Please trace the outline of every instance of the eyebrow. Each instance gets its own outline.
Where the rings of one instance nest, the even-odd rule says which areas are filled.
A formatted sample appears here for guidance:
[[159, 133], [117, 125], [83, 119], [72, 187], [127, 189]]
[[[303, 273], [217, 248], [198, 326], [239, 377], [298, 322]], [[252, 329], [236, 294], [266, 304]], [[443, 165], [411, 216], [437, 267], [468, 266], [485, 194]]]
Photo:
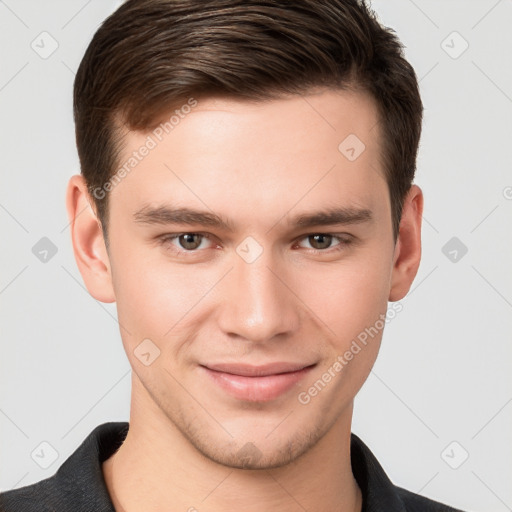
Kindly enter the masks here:
[[[134, 213], [134, 220], [138, 223], [154, 225], [164, 225], [175, 224], [195, 226], [199, 225], [211, 228], [215, 228], [228, 232], [235, 232], [235, 227], [233, 223], [214, 213], [186, 208], [174, 208], [165, 205], [156, 207], [147, 205]], [[336, 207], [310, 213], [304, 213], [287, 220], [287, 225], [303, 228], [319, 226], [359, 224], [373, 220], [372, 211], [366, 208], [344, 207]]]

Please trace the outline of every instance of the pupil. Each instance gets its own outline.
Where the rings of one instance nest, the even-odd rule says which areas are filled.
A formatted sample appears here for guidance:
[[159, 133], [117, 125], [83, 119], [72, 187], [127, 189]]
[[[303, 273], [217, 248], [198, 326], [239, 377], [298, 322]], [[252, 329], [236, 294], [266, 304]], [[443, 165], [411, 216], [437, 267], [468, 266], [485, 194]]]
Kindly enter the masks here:
[[184, 240], [184, 242], [180, 244], [185, 248], [188, 249], [196, 249], [195, 245], [197, 245], [197, 238], [201, 235], [193, 234], [183, 234], [185, 235], [181, 235], [182, 240]]
[[330, 244], [332, 237], [333, 236], [320, 234], [321, 235], [315, 235], [309, 237], [314, 239], [316, 244], [318, 245], [318, 241], [321, 247], [316, 247], [319, 248], [328, 248]]

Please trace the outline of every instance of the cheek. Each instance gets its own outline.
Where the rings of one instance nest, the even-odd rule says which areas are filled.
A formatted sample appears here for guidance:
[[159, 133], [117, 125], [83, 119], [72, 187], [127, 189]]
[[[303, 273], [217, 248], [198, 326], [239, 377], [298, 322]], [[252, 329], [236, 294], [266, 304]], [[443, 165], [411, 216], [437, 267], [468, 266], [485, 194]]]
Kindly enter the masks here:
[[[333, 412], [333, 395], [340, 407], [352, 400], [367, 378], [377, 358], [383, 333], [389, 288], [389, 269], [388, 262], [380, 260], [372, 262], [361, 259], [357, 264], [325, 269], [309, 276], [308, 283], [315, 283], [314, 287], [309, 287], [308, 305], [322, 321], [318, 323], [327, 335], [322, 366], [312, 380], [302, 389], [307, 395], [312, 388], [313, 394], [325, 386], [329, 388], [328, 393], [322, 393], [322, 398], [316, 399], [319, 407], [325, 408], [326, 415]], [[304, 287], [304, 294], [308, 288]]]
[[[145, 250], [141, 250], [134, 247], [129, 250], [117, 253], [113, 259], [113, 282], [116, 298], [119, 323], [127, 327], [132, 334], [132, 338], [143, 338], [160, 339], [190, 308], [190, 299], [195, 296], [194, 283], [187, 282], [187, 272], [181, 272], [179, 268], [166, 264], [162, 258], [155, 258]], [[154, 248], [150, 252], [158, 253], [158, 249]]]
[[374, 325], [380, 314], [385, 313], [389, 294], [389, 285], [391, 260], [382, 257], [378, 258], [372, 257], [372, 252], [367, 251], [367, 255], [362, 253], [351, 260], [342, 261], [323, 266], [313, 266], [306, 272], [301, 273], [297, 283], [301, 290], [300, 296], [311, 310], [315, 313], [330, 330], [330, 336], [334, 336], [341, 348], [354, 337], [366, 328]]
[[208, 293], [221, 278], [226, 268], [204, 267], [200, 269], [195, 265], [181, 265], [171, 262], [157, 247], [137, 249], [134, 245], [130, 250], [120, 251], [113, 258], [113, 280], [116, 297], [119, 324], [127, 328], [121, 330], [124, 346], [129, 354], [144, 339], [149, 338], [159, 347], [163, 355], [170, 351], [174, 358], [177, 352], [193, 338], [199, 324], [206, 318], [208, 311]]

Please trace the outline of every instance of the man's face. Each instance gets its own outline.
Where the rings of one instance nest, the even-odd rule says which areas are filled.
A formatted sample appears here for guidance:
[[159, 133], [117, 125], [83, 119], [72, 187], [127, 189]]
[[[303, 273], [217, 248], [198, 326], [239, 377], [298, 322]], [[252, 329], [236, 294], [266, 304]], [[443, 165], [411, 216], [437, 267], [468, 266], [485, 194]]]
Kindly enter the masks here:
[[[120, 165], [151, 138], [157, 143], [111, 192], [109, 208], [110, 263], [123, 343], [135, 375], [133, 405], [153, 419], [168, 421], [206, 457], [229, 466], [259, 468], [283, 465], [297, 458], [350, 416], [353, 399], [369, 373], [378, 352], [389, 295], [394, 253], [389, 196], [381, 164], [376, 105], [368, 96], [354, 93], [326, 91], [318, 94], [256, 104], [223, 99], [201, 100], [160, 142], [153, 132], [127, 134]], [[162, 210], [190, 209], [220, 218], [231, 227], [200, 223], [168, 222], [173, 215]], [[302, 372], [278, 377], [233, 376], [270, 363], [287, 363], [295, 368], [310, 367]], [[336, 211], [345, 212], [345, 222], [304, 225], [296, 222], [299, 217]], [[381, 329], [356, 351], [352, 341], [376, 324]], [[216, 372], [222, 364], [248, 365]], [[353, 359], [343, 357], [352, 347]], [[341, 370], [334, 362], [344, 360]], [[266, 373], [279, 371], [268, 367]]]

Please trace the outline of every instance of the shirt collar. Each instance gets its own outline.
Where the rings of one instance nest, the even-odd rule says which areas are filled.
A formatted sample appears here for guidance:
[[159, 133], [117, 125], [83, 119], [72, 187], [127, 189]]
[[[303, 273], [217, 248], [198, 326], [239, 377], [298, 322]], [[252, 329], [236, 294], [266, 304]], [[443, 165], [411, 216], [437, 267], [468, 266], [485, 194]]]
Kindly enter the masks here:
[[[56, 502], [63, 505], [62, 509], [71, 509], [77, 512], [94, 510], [100, 512], [115, 512], [107, 489], [102, 470], [102, 463], [118, 450], [126, 437], [129, 427], [129, 422], [109, 422], [97, 426], [76, 450], [61, 466], [55, 475]], [[407, 512], [398, 494], [397, 489], [388, 478], [380, 464], [370, 450], [357, 435], [351, 433], [351, 461], [353, 474], [361, 490], [363, 498], [362, 512], [375, 512], [385, 510], [389, 512]]]

